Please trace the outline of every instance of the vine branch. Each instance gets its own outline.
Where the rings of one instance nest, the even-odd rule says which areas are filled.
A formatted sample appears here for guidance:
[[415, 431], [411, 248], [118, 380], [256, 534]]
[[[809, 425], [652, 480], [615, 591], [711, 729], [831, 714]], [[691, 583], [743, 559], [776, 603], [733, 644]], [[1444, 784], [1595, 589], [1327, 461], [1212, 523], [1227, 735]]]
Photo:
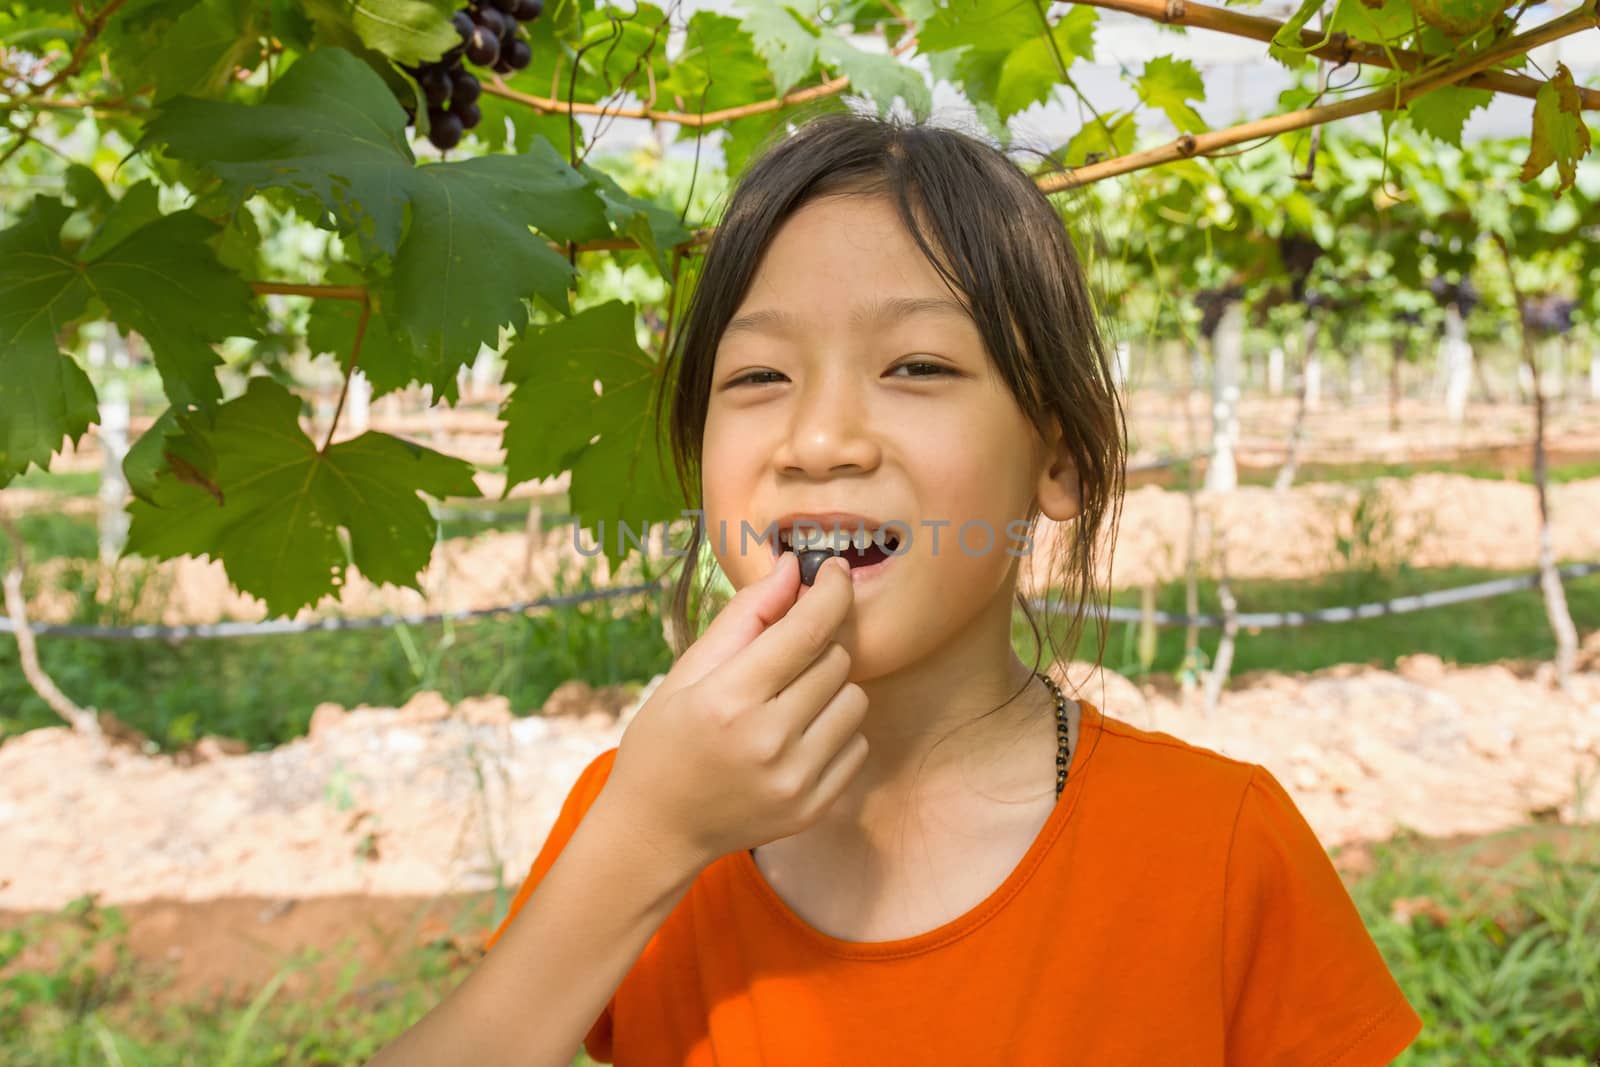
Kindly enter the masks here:
[[358, 358], [370, 316], [372, 302], [364, 292], [362, 299], [363, 308], [357, 327], [351, 354], [335, 409], [320, 453], [326, 453], [333, 442], [333, 437], [348, 395], [351, 380], [355, 372]]
[[[1199, 28], [1265, 42], [1272, 40], [1285, 24], [1272, 19], [1232, 11], [1201, 3], [1169, 4], [1166, 0], [1077, 0], [1089, 6], [1126, 13], [1166, 24]], [[1300, 46], [1307, 53], [1339, 64], [1350, 63], [1413, 71], [1438, 63], [1441, 57], [1352, 39], [1342, 31], [1328, 35], [1304, 28], [1300, 32]], [[1534, 98], [1542, 82], [1524, 75], [1501, 71], [1482, 71], [1460, 81], [1461, 86]], [[1600, 111], [1600, 90], [1578, 88], [1583, 109]]]
[[1167, 144], [1082, 167], [1069, 173], [1048, 175], [1037, 183], [1044, 193], [1058, 192], [1181, 159], [1199, 156], [1264, 136], [1272, 136], [1386, 108], [1396, 108], [1420, 94], [1458, 82], [1479, 71], [1531, 49], [1591, 27], [1595, 21], [1593, 10], [1579, 10], [1556, 18], [1532, 30], [1442, 68], [1340, 103], [1298, 110], [1198, 135], [1185, 135]]

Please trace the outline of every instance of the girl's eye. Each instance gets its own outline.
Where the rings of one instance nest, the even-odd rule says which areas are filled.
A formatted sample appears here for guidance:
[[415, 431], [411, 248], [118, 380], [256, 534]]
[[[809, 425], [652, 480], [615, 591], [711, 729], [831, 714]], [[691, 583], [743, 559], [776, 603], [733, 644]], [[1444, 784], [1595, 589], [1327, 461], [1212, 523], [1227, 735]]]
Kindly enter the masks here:
[[[727, 387], [732, 388], [744, 385], [768, 384], [773, 378], [780, 379], [784, 376], [779, 372], [765, 370], [750, 372], [729, 382]], [[919, 373], [911, 377], [931, 377], [953, 373], [950, 369], [940, 364], [926, 361], [910, 361], [896, 366], [892, 371], [898, 371], [910, 368], [922, 368], [932, 373]]]
[[934, 374], [922, 374], [912, 375], [916, 377], [927, 377], [952, 373], [949, 368], [937, 363], [922, 361], [913, 361], [897, 365], [896, 371], [914, 367], [919, 368], [929, 368]]

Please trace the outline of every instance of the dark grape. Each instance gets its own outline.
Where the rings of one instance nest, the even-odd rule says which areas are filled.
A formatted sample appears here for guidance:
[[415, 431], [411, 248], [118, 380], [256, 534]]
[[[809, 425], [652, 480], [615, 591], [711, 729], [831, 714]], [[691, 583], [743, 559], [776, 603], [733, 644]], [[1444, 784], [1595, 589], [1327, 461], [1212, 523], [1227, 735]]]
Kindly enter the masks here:
[[481, 83], [476, 76], [463, 70], [453, 75], [451, 100], [453, 105], [476, 102], [481, 94]]
[[466, 47], [466, 57], [472, 62], [481, 66], [492, 66], [499, 62], [499, 38], [480, 25], [475, 27]]
[[812, 549], [798, 552], [798, 558], [800, 562], [801, 580], [806, 586], [813, 586], [816, 577], [823, 563], [830, 557], [837, 553], [826, 549]]
[[487, 7], [478, 9], [476, 16], [477, 24], [487, 29], [496, 37], [503, 37], [509, 27], [514, 25], [513, 21], [496, 8]]
[[521, 70], [527, 67], [531, 61], [531, 48], [528, 43], [520, 38], [514, 38], [508, 47], [502, 49], [502, 60], [512, 71]]
[[429, 113], [430, 127], [429, 140], [436, 147], [442, 150], [448, 150], [459, 144], [463, 134], [463, 124], [460, 117], [448, 111], [437, 109], [430, 109]]
[[468, 11], [464, 9], [455, 12], [452, 16], [452, 24], [457, 31], [462, 41], [465, 42], [469, 37], [475, 23]]
[[418, 77], [418, 82], [428, 103], [432, 105], [442, 105], [450, 98], [452, 89], [452, 80], [446, 68], [438, 66], [431, 66], [424, 69]]
[[542, 0], [519, 0], [511, 15], [519, 22], [529, 22], [539, 17], [543, 7]]
[[517, 0], [492, 0], [492, 6], [509, 15], [513, 12], [517, 5]]
[[451, 113], [458, 117], [463, 128], [469, 130], [475, 128], [481, 122], [481, 112], [479, 107], [476, 103], [453, 100], [450, 106]]

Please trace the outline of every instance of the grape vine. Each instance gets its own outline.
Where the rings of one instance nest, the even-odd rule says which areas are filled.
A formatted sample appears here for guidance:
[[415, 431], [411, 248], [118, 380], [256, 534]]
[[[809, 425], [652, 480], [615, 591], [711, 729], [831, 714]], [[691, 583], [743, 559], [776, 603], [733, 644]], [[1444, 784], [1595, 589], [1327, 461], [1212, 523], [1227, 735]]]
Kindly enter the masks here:
[[[739, 14], [574, 0], [329, 0], [15, 1], [0, 14], [0, 485], [51, 460], [101, 421], [98, 385], [79, 357], [81, 328], [106, 320], [136, 338], [158, 375], [167, 406], [128, 455], [133, 549], [153, 556], [210, 555], [274, 613], [292, 613], [334, 592], [348, 563], [377, 580], [415, 585], [433, 527], [422, 497], [473, 492], [465, 463], [380, 434], [342, 440], [335, 426], [311, 440], [294, 415], [287, 354], [327, 357], [346, 379], [358, 366], [377, 394], [425, 386], [436, 404], [455, 402], [458, 376], [487, 350], [503, 358], [507, 481], [571, 475], [573, 509], [592, 536], [601, 521], [676, 519], [681, 504], [650, 430], [648, 397], [672, 312], [695, 273], [679, 269], [710, 237], [689, 199], [736, 175], [783, 124], [816, 111], [854, 107], [930, 116], [933, 76], [957, 88], [996, 141], [1013, 148], [1013, 120], [1035, 106], [1068, 103], [1081, 108], [1083, 124], [1060, 145], [1030, 143], [1041, 189], [1089, 188], [1110, 271], [1108, 303], [1151, 336], [1191, 336], [1240, 300], [1258, 320], [1287, 328], [1350, 303], [1426, 332], [1443, 314], [1429, 287], [1443, 285], [1469, 330], [1487, 330], [1486, 309], [1514, 306], [1477, 251], [1495, 233], [1517, 266], [1531, 332], [1594, 328], [1600, 274], [1590, 129], [1600, 92], [1561, 62], [1534, 67], [1528, 50], [1565, 38], [1596, 41], [1596, 0], [1559, 10], [1487, 0], [1466, 21], [1433, 0], [1304, 0], [1284, 22], [1199, 2], [1104, 0], [1042, 7], [1005, 0], [859, 0], [823, 6], [739, 0]], [[1249, 37], [1295, 81], [1237, 126], [1208, 127], [1204, 82], [1180, 34]], [[717, 134], [723, 170], [706, 161], [685, 193], [623, 159], [592, 160], [578, 116], [643, 118], [681, 140]], [[1132, 16], [1172, 25], [1174, 52], [1122, 70], [1132, 105], [1109, 109], [1082, 91], [1105, 19]], [[1498, 95], [1526, 108], [1528, 137], [1501, 150], [1462, 145], [1466, 120]], [[665, 296], [642, 308], [605, 283], [604, 261], [644, 272]], [[302, 481], [257, 488], [249, 463], [270, 435]], [[1371, 114], [1352, 142], [1329, 134], [1312, 157], [1303, 132]], [[367, 480], [362, 521], [329, 487], [348, 477]], [[287, 255], [314, 233], [319, 254]]]

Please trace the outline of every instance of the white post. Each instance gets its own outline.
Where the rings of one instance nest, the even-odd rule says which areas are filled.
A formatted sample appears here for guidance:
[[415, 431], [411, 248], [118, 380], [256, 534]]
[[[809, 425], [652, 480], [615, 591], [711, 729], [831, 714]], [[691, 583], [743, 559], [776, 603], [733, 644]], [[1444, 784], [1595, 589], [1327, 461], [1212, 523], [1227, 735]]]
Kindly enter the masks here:
[[471, 369], [471, 378], [475, 394], [480, 397], [487, 393], [497, 379], [499, 372], [499, 357], [495, 350], [486, 346], [480, 352]]
[[1448, 416], [1451, 422], [1463, 422], [1470, 388], [1473, 353], [1466, 335], [1465, 325], [1457, 305], [1452, 303], [1446, 306], [1445, 331], [1441, 360], [1446, 382], [1445, 397]]
[[1596, 347], [1591, 353], [1589, 364], [1589, 393], [1591, 399], [1600, 400], [1600, 347]]
[[126, 542], [129, 520], [125, 507], [128, 488], [122, 464], [127, 454], [130, 416], [127, 376], [130, 360], [126, 344], [114, 324], [109, 321], [99, 324], [99, 337], [92, 337], [88, 345], [88, 361], [101, 380], [98, 440], [102, 451], [102, 464], [98, 498], [98, 536], [100, 561], [107, 566], [114, 565]]
[[1244, 309], [1241, 301], [1230, 301], [1212, 338], [1213, 369], [1212, 442], [1213, 453], [1207, 468], [1205, 487], [1207, 491], [1226, 491], [1234, 489], [1238, 483], [1233, 444], [1238, 436], [1239, 373], [1244, 337]]
[[1283, 390], [1284, 378], [1285, 353], [1281, 345], [1273, 345], [1268, 354], [1267, 377], [1267, 390], [1270, 395], [1281, 395]]
[[1113, 385], [1119, 390], [1123, 390], [1127, 382], [1130, 353], [1130, 345], [1125, 339], [1117, 343], [1112, 364]]
[[372, 393], [372, 387], [370, 381], [358, 367], [352, 374], [349, 390], [348, 403], [349, 426], [355, 435], [363, 433], [369, 428]]
[[1314, 410], [1320, 405], [1321, 375], [1322, 366], [1320, 353], [1314, 350], [1306, 355], [1304, 370], [1306, 377], [1306, 406], [1308, 410]]

